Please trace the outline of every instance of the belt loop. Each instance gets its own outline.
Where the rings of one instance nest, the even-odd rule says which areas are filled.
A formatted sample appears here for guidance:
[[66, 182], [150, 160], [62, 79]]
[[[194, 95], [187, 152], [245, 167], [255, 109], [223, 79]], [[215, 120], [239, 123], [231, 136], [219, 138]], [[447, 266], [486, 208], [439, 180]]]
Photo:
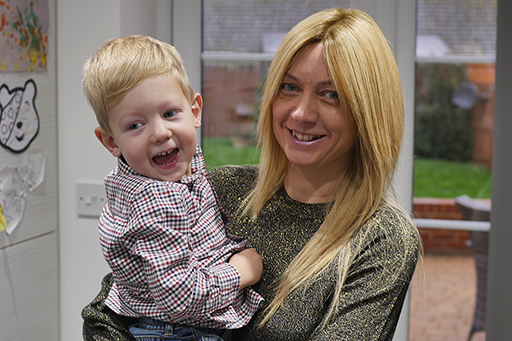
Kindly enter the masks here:
[[165, 323], [165, 334], [168, 335], [172, 335], [174, 334], [175, 324], [176, 323]]

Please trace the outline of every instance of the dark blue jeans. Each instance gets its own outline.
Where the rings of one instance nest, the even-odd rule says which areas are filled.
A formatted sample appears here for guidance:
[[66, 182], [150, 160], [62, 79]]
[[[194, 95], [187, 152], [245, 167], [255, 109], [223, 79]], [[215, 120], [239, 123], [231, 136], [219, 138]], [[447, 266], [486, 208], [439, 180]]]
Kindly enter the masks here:
[[231, 341], [231, 330], [192, 327], [185, 325], [165, 322], [146, 317], [139, 318], [139, 323], [130, 326], [129, 330], [135, 338], [140, 341], [172, 341], [176, 340], [197, 341]]

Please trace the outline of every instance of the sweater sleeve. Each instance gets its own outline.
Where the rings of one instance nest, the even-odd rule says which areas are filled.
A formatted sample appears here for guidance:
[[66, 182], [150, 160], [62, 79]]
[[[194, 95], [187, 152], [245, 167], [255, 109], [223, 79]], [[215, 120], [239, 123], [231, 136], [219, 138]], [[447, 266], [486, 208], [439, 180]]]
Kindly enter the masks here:
[[135, 341], [135, 339], [128, 329], [130, 325], [137, 323], [138, 319], [122, 316], [116, 314], [105, 305], [105, 300], [113, 284], [113, 278], [111, 272], [103, 278], [101, 285], [101, 289], [97, 296], [82, 310], [81, 314], [83, 321], [83, 327], [82, 332], [84, 341]]
[[[417, 249], [408, 250], [405, 255], [406, 259], [402, 259], [401, 255], [389, 250], [385, 239], [379, 238], [371, 242], [371, 247], [362, 250], [352, 268], [344, 285], [334, 313], [323, 329], [319, 327], [312, 335], [311, 340], [354, 340], [354, 338], [368, 340], [392, 340], [417, 259]], [[325, 316], [321, 324], [325, 321]]]
[[307, 340], [311, 341], [330, 340], [392, 340], [410, 281], [414, 272], [418, 254], [419, 241], [413, 228], [388, 218], [392, 215], [388, 211], [385, 215], [377, 214], [366, 231], [362, 230], [356, 238], [352, 239], [351, 247], [354, 257], [332, 314], [328, 320], [328, 310], [333, 306], [339, 266], [336, 258], [323, 272], [302, 287], [291, 293], [270, 321], [258, 331], [259, 341], [271, 338], [275, 340]]
[[[352, 340], [356, 339], [373, 340], [392, 340], [409, 285], [417, 263], [419, 244], [416, 234], [411, 229], [402, 240], [401, 230], [396, 228], [399, 223], [384, 220], [379, 222], [380, 226], [369, 226], [370, 229], [380, 230], [380, 233], [368, 233], [372, 237], [365, 240], [352, 264], [332, 318], [327, 322], [324, 328], [317, 328], [309, 340]], [[324, 317], [322, 323], [326, 322]]]

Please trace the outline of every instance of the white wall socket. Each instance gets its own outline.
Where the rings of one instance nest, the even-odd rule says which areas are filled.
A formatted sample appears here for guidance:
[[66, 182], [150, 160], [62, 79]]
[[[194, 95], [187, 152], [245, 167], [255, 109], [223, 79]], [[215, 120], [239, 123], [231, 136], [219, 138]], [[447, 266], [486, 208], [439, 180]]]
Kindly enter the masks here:
[[106, 196], [104, 186], [104, 184], [100, 183], [78, 183], [77, 190], [77, 197], [78, 201], [77, 206], [77, 211], [79, 216], [92, 217], [99, 217], [102, 209], [106, 202]]

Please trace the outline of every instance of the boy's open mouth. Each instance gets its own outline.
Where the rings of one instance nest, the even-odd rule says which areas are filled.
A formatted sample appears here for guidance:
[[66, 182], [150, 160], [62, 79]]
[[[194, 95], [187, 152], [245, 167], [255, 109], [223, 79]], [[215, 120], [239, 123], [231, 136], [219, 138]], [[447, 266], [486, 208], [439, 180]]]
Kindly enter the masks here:
[[157, 164], [162, 165], [164, 165], [172, 163], [177, 156], [178, 154], [179, 149], [175, 148], [173, 149], [163, 153], [161, 153], [153, 157], [153, 161]]

